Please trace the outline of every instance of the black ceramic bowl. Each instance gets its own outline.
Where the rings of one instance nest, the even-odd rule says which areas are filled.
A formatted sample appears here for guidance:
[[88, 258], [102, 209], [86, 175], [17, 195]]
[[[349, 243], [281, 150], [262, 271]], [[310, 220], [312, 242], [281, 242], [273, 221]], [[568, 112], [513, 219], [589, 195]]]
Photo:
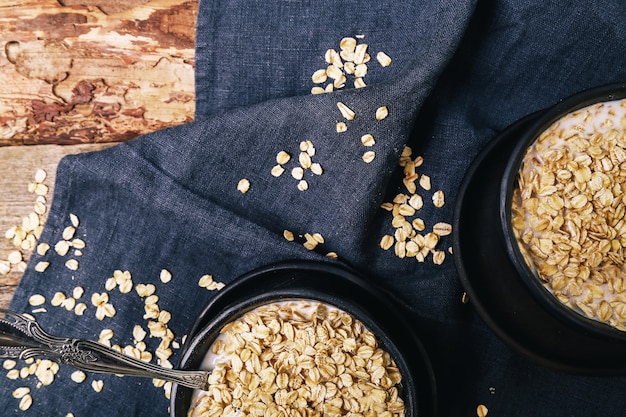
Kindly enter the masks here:
[[[268, 266], [249, 273], [236, 279], [217, 294], [204, 309], [188, 333], [179, 365], [180, 369], [198, 369], [210, 347], [224, 325], [258, 306], [291, 299], [303, 299], [319, 301], [341, 309], [360, 321], [375, 334], [380, 344], [394, 359], [402, 376], [400, 390], [405, 404], [407, 416], [434, 416], [436, 406], [434, 377], [427, 355], [406, 314], [386, 291], [371, 284], [355, 273], [333, 264], [301, 261]], [[193, 390], [175, 384], [172, 389], [171, 400], [171, 417], [187, 417]]]
[[546, 128], [566, 114], [599, 102], [617, 100], [626, 97], [626, 83], [604, 86], [582, 92], [561, 101], [552, 107], [525, 117], [512, 125], [490, 142], [472, 164], [461, 185], [455, 209], [453, 245], [455, 260], [462, 284], [477, 311], [492, 329], [513, 348], [543, 365], [569, 372], [596, 375], [626, 375], [626, 333], [598, 321], [589, 319], [559, 302], [542, 284], [535, 272], [529, 268], [520, 251], [511, 226], [511, 200], [521, 163], [527, 149]]
[[617, 329], [605, 323], [589, 318], [583, 314], [559, 302], [543, 284], [534, 269], [529, 267], [523, 256], [516, 239], [511, 222], [513, 192], [517, 187], [517, 180], [522, 163], [527, 150], [535, 141], [539, 135], [564, 116], [575, 111], [594, 104], [604, 102], [622, 99], [626, 97], [626, 86], [622, 84], [605, 86], [579, 93], [562, 101], [541, 115], [529, 129], [521, 134], [519, 142], [513, 151], [505, 168], [500, 191], [500, 219], [509, 256], [517, 271], [529, 289], [543, 306], [569, 325], [577, 328], [582, 332], [604, 337], [612, 338], [626, 342], [626, 332]]

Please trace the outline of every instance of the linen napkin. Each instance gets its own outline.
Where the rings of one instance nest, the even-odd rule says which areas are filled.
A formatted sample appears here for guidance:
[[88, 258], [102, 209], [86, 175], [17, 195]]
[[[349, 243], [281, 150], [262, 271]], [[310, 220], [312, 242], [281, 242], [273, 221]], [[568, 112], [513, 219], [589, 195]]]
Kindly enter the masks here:
[[[569, 2], [491, 1], [308, 2], [304, 1], [202, 1], [199, 8], [196, 59], [197, 122], [146, 135], [100, 152], [63, 158], [59, 166], [52, 205], [41, 241], [53, 246], [45, 255], [33, 255], [10, 307], [19, 312], [31, 312], [51, 333], [104, 340], [122, 347], [135, 345], [144, 330], [146, 350], [176, 365], [184, 334], [206, 302], [233, 279], [249, 270], [283, 260], [308, 259], [343, 264], [365, 273], [370, 280], [396, 294], [408, 308], [432, 359], [437, 380], [439, 416], [475, 415], [478, 404], [486, 404], [490, 416], [622, 415], [625, 378], [592, 378], [560, 373], [537, 365], [512, 351], [490, 331], [469, 305], [460, 302], [462, 292], [450, 252], [450, 235], [441, 237], [434, 250], [419, 260], [380, 246], [385, 235], [393, 235], [392, 214], [380, 207], [406, 189], [400, 156], [423, 157], [417, 172], [429, 177], [417, 185], [423, 204], [418, 214], [428, 229], [439, 223], [451, 223], [456, 191], [470, 162], [497, 133], [516, 120], [583, 89], [626, 79], [625, 30], [626, 7], [618, 2], [575, 4]], [[42, 385], [36, 376], [0, 379], [2, 415], [73, 416], [168, 416], [167, 388], [143, 379], [87, 374], [83, 382], [75, 382], [70, 368], [61, 365], [51, 385]], [[345, 86], [338, 82], [329, 93], [311, 94], [313, 87], [327, 88], [333, 79], [314, 84], [312, 74], [327, 67], [327, 50], [340, 51], [341, 40], [347, 37], [367, 46], [366, 74], [360, 78], [344, 70]], [[79, 238], [86, 243], [78, 255], [72, 245], [64, 256], [53, 249], [57, 242]], [[25, 412], [19, 409], [20, 399], [10, 395], [17, 387], [29, 387], [33, 403]], [[149, 294], [163, 316], [156, 329], [147, 326], [156, 307], [145, 307]], [[35, 307], [28, 302], [33, 293], [42, 295], [47, 302]], [[300, 179], [301, 149], [311, 158]], [[392, 59], [385, 67], [376, 58], [380, 51]], [[82, 303], [87, 307], [81, 316], [70, 306]], [[35, 270], [40, 261], [50, 262], [44, 273]], [[62, 236], [68, 225], [75, 229], [71, 239]], [[381, 107], [387, 107], [387, 117], [375, 117]], [[279, 164], [281, 150], [292, 158]], [[157, 349], [165, 338], [168, 350]]]

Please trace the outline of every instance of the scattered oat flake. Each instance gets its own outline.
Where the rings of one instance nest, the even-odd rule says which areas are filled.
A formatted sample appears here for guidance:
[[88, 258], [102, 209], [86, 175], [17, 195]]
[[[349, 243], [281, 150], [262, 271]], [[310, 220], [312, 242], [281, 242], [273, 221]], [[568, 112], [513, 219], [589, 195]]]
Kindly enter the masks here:
[[356, 65], [361, 64], [365, 62], [366, 60], [366, 55], [368, 47], [368, 44], [362, 43], [356, 46], [354, 53], [354, 58], [353, 60]]
[[166, 269], [162, 269], [160, 273], [160, 279], [162, 283], [166, 283], [170, 282], [172, 278], [172, 274]]
[[31, 406], [33, 401], [31, 396], [30, 394], [26, 394], [25, 396], [21, 398], [19, 405], [19, 410], [24, 411], [28, 410]]
[[355, 116], [355, 112], [348, 107], [348, 106], [341, 102], [337, 102], [337, 106], [339, 109], [344, 118], [348, 120], [353, 120]]
[[332, 64], [341, 62], [339, 55], [336, 50], [330, 48], [326, 50], [325, 55], [325, 62], [329, 64]]
[[248, 179], [244, 178], [240, 180], [237, 186], [237, 190], [238, 190], [243, 194], [244, 194], [249, 190], [250, 186], [250, 182]]
[[66, 298], [66, 295], [62, 292], [56, 292], [53, 296], [53, 297], [50, 303], [51, 303], [51, 305], [56, 307], [61, 306], [63, 302]]
[[13, 226], [6, 230], [5, 234], [5, 238], [9, 239], [13, 239], [16, 235], [17, 230], [17, 226]]
[[438, 250], [437, 251], [433, 251], [433, 255], [432, 257], [433, 263], [437, 265], [441, 265], [444, 261], [446, 256], [444, 251]]
[[78, 238], [74, 239], [70, 242], [70, 245], [76, 249], [84, 249], [86, 245], [86, 244], [82, 239]]
[[313, 236], [312, 234], [306, 233], [304, 237], [305, 237], [305, 241], [303, 244], [304, 247], [309, 250], [314, 250], [317, 246], [320, 243]]
[[365, 152], [362, 157], [362, 160], [367, 163], [371, 163], [375, 158], [375, 152], [373, 151], [367, 151], [369, 152]]
[[14, 265], [18, 264], [23, 260], [22, 255], [23, 254], [19, 251], [13, 251], [10, 253], [9, 254], [7, 259], [10, 264]]
[[467, 293], [465, 292], [464, 291], [461, 297], [461, 301], [463, 304], [467, 304], [469, 301], [469, 297]]
[[336, 125], [336, 129], [337, 133], [342, 133], [347, 131], [347, 126], [345, 122], [337, 122]]
[[327, 71], [323, 69], [322, 69], [315, 71], [312, 76], [312, 80], [315, 84], [319, 84], [324, 83], [327, 79]]
[[36, 214], [41, 215], [45, 214], [45, 213], [47, 209], [45, 204], [40, 202], [35, 202], [33, 209]]
[[105, 282], [105, 288], [107, 291], [111, 291], [116, 288], [117, 284], [117, 283], [114, 277], [109, 277]]
[[38, 306], [43, 305], [46, 301], [45, 297], [43, 295], [39, 294], [33, 294], [29, 299], [29, 304], [32, 306]]
[[97, 305], [95, 317], [99, 320], [103, 320], [107, 317], [111, 318], [115, 316], [116, 315], [116, 311], [113, 305], [109, 303], [105, 303], [105, 304], [98, 306]]
[[381, 120], [385, 119], [388, 115], [388, 109], [386, 106], [382, 106], [376, 109], [376, 120]]
[[113, 330], [105, 328], [106, 329], [101, 330], [100, 334], [99, 335], [99, 343], [108, 344], [110, 345], [110, 341], [114, 334]]
[[138, 342], [143, 341], [147, 333], [140, 325], [135, 325], [133, 329], [133, 335], [134, 339]]
[[368, 68], [366, 64], [365, 63], [361, 63], [356, 66], [354, 73], [355, 77], [357, 77], [357, 81], [359, 79], [361, 79], [367, 75], [367, 70]]
[[67, 226], [63, 231], [62, 235], [63, 239], [67, 241], [71, 240], [74, 236], [76, 230], [74, 226]]
[[134, 287], [137, 293], [140, 297], [147, 297], [151, 296], [155, 293], [156, 289], [156, 287], [152, 284], [138, 284]]
[[199, 279], [198, 285], [201, 287], [206, 288], [213, 282], [213, 278], [212, 275], [208, 274], [204, 275]]
[[284, 173], [285, 169], [279, 164], [277, 165], [276, 165], [272, 168], [271, 173], [274, 177], [278, 177], [282, 175]]
[[374, 145], [375, 143], [374, 137], [370, 134], [366, 134], [361, 137], [361, 141], [363, 145], [369, 147]]
[[446, 236], [451, 234], [452, 230], [452, 226], [448, 223], [442, 222], [440, 222], [433, 225], [433, 232], [440, 236]]
[[294, 236], [293, 232], [290, 231], [286, 229], [283, 232], [283, 237], [288, 241], [292, 241], [294, 240]]
[[325, 241], [323, 237], [320, 233], [314, 233], [312, 236], [313, 239], [319, 243], [323, 244]]
[[103, 380], [94, 380], [91, 385], [92, 385], [93, 390], [98, 393], [102, 391], [104, 384]]
[[386, 67], [390, 65], [392, 61], [390, 57], [385, 53], [381, 51], [377, 53], [376, 58], [379, 63], [382, 67]]
[[78, 371], [74, 371], [70, 376], [71, 380], [77, 383], [81, 383], [85, 381], [86, 377], [86, 375], [83, 371], [77, 370]]
[[423, 206], [423, 199], [420, 195], [416, 194], [412, 194], [408, 201], [408, 204], [416, 210], [420, 210]]
[[323, 170], [322, 166], [318, 163], [312, 163], [310, 168], [312, 173], [316, 175], [321, 175], [323, 174]]
[[37, 169], [37, 170], [34, 177], [36, 183], [43, 183], [45, 180], [47, 176], [47, 174], [45, 170], [41, 169]]
[[445, 199], [443, 191], [439, 190], [433, 194], [432, 199], [433, 203], [435, 207], [439, 208], [443, 207], [445, 203]]
[[26, 387], [19, 387], [12, 392], [12, 396], [15, 398], [19, 399], [30, 393], [30, 388]]
[[300, 180], [297, 186], [297, 188], [301, 191], [306, 191], [308, 188], [308, 182], [305, 180]]
[[34, 191], [35, 194], [39, 196], [43, 196], [47, 194], [48, 192], [48, 188], [46, 185], [39, 183], [38, 182], [35, 186]]
[[343, 77], [345, 77], [341, 68], [333, 64], [334, 65], [330, 65], [326, 68], [325, 73], [326, 74], [328, 78], [332, 78], [334, 80], [339, 80]]
[[282, 165], [286, 163], [290, 160], [291, 157], [287, 152], [283, 151], [279, 151], [276, 157], [277, 164]]
[[310, 168], [312, 162], [311, 160], [311, 156], [306, 152], [301, 152], [299, 155], [299, 160], [300, 164], [303, 169], [307, 169]]
[[65, 262], [65, 266], [69, 269], [74, 271], [78, 270], [79, 266], [79, 264], [77, 260], [75, 259], [70, 259]]
[[477, 417], [486, 417], [488, 413], [488, 410], [486, 406], [482, 404], [479, 404], [477, 408]]
[[351, 37], [345, 37], [340, 41], [339, 45], [342, 50], [354, 51], [357, 44], [357, 40], [355, 38]]
[[84, 303], [77, 303], [74, 309], [74, 313], [79, 316], [82, 316], [84, 313], [87, 307], [88, 306]]
[[10, 359], [6, 359], [5, 361], [4, 359], [3, 366], [2, 364], [3, 369], [8, 370], [14, 369], [16, 367], [17, 363], [15, 360]]
[[55, 244], [54, 248], [58, 255], [63, 256], [65, 256], [68, 252], [70, 248], [70, 244], [68, 241], [62, 240], [60, 241], [59, 241]]
[[387, 250], [391, 248], [394, 244], [394, 237], [390, 235], [384, 235], [381, 240], [380, 242], [380, 246], [383, 250]]
[[294, 167], [291, 172], [292, 177], [297, 180], [301, 180], [303, 178], [304, 174], [304, 169], [301, 167]]
[[42, 256], [46, 254], [50, 247], [50, 245], [44, 242], [38, 244], [36, 250], [38, 254]]
[[431, 180], [429, 176], [425, 174], [422, 174], [420, 177], [419, 182], [420, 186], [425, 190], [430, 190], [431, 188]]
[[63, 301], [62, 306], [65, 307], [66, 310], [71, 311], [73, 310], [76, 304], [76, 300], [72, 297], [70, 297]]

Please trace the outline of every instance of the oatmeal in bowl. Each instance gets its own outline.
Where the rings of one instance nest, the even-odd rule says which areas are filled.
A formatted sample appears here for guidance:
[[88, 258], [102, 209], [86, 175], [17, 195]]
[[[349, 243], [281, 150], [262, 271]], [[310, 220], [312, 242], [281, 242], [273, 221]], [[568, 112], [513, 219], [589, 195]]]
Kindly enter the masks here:
[[502, 185], [501, 217], [510, 256], [517, 269], [537, 296], [550, 305], [553, 311], [563, 319], [585, 326], [592, 331], [604, 332], [626, 340], [626, 91], [610, 88], [610, 93], [602, 92], [589, 96], [583, 93], [564, 101], [546, 113], [538, 127], [525, 140], [521, 141], [507, 167]]
[[399, 390], [402, 378], [396, 364], [389, 354], [379, 346], [376, 336], [350, 314], [324, 303], [311, 300], [293, 299], [259, 306], [223, 327], [204, 360], [201, 368], [212, 370], [209, 391], [195, 391], [188, 417], [201, 417], [237, 415], [341, 415], [347, 412], [369, 415], [405, 416], [405, 405]]
[[183, 369], [206, 369], [212, 371], [207, 391], [195, 391], [175, 384], [172, 390], [171, 417], [201, 417], [217, 415], [283, 415], [287, 416], [328, 415], [436, 416], [435, 383], [430, 362], [416, 331], [397, 301], [383, 289], [374, 286], [353, 272], [333, 264], [297, 261], [272, 265], [249, 273], [228, 284], [206, 306], [188, 333], [179, 367]]

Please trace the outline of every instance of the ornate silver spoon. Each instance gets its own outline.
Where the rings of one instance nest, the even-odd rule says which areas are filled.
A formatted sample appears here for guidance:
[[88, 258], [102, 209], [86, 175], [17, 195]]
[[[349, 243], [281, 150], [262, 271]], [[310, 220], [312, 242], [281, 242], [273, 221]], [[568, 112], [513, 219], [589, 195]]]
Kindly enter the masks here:
[[0, 318], [0, 358], [25, 359], [37, 357], [45, 357], [84, 371], [120, 375], [153, 378], [171, 381], [183, 386], [204, 390], [208, 390], [208, 383], [209, 371], [188, 371], [169, 369], [136, 359], [96, 342], [82, 339], [59, 337], [46, 333], [36, 321], [24, 315], [0, 308], [0, 312], [4, 317]]

